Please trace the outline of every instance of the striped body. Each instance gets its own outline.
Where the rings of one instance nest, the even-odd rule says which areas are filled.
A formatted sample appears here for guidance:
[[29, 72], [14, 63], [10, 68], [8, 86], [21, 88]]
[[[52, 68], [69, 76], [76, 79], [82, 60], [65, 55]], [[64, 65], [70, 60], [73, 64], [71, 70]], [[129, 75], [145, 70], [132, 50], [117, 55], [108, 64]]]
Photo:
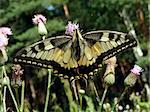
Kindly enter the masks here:
[[36, 43], [23, 49], [18, 52], [14, 58], [14, 62], [17, 63], [27, 64], [48, 68], [52, 68], [58, 72], [59, 74], [63, 74], [63, 76], [73, 77], [77, 76], [78, 77], [83, 76], [80, 74], [85, 74], [88, 76], [94, 69], [98, 68], [98, 65], [102, 63], [102, 61], [107, 59], [115, 55], [120, 52], [125, 51], [123, 50], [127, 49], [137, 45], [136, 40], [132, 37], [124, 33], [113, 31], [109, 31], [105, 30], [101, 31], [94, 31], [86, 33], [82, 35], [78, 29], [76, 29], [73, 34], [73, 36], [66, 35], [62, 36], [52, 37]]

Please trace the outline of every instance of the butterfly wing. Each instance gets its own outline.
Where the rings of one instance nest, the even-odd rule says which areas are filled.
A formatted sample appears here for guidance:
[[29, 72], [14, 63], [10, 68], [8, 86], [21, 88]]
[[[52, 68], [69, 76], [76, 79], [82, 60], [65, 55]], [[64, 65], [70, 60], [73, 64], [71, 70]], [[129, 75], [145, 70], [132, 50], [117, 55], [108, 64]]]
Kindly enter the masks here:
[[70, 49], [72, 42], [72, 37], [70, 36], [58, 36], [56, 37], [52, 37], [36, 43], [21, 50], [15, 55], [14, 60], [15, 63], [20, 63], [34, 65], [49, 68], [55, 67], [64, 67], [65, 69], [65, 63], [68, 63], [68, 59], [69, 61], [71, 57], [71, 47]]
[[84, 49], [84, 55], [81, 56], [79, 61], [78, 62], [79, 65], [84, 66], [88, 66], [94, 64], [95, 62], [97, 63], [101, 63], [102, 61], [107, 59], [113, 56], [114, 56], [120, 52], [121, 52], [129, 48], [136, 46], [137, 44], [135, 39], [129, 35], [121, 32], [111, 31], [105, 30], [101, 30], [103, 31], [96, 31], [88, 32], [84, 34], [83, 33], [83, 37], [87, 44], [85, 44]]

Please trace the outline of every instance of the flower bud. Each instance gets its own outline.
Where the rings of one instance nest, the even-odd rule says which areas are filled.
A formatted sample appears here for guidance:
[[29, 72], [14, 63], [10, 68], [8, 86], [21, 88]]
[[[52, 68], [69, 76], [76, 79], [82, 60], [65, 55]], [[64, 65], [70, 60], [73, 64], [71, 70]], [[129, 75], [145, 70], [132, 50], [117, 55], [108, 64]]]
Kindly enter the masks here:
[[107, 104], [103, 104], [103, 108], [105, 111], [106, 112], [110, 112], [111, 111], [111, 107], [109, 103], [105, 103]]
[[130, 106], [128, 104], [124, 107], [128, 110], [130, 109]]
[[125, 78], [124, 82], [125, 86], [134, 86], [138, 77], [140, 74], [141, 71], [142, 73], [142, 68], [140, 66], [136, 65], [135, 64], [133, 70], [132, 68], [130, 74]]
[[140, 110], [140, 106], [138, 105], [136, 105], [136, 110]]
[[39, 14], [36, 15], [35, 14], [33, 20], [32, 18], [33, 23], [38, 25], [38, 33], [41, 35], [47, 35], [47, 30], [44, 24], [46, 23], [46, 19], [43, 15]]
[[9, 77], [4, 77], [3, 80], [2, 84], [5, 85], [9, 85], [10, 83]]
[[135, 82], [136, 84], [137, 76], [131, 72], [125, 79], [124, 82], [125, 86], [134, 86]]
[[107, 64], [106, 67], [107, 65], [106, 70], [104, 74], [104, 81], [106, 85], [113, 85], [115, 82], [115, 73], [116, 61], [116, 57], [111, 57], [113, 58], [109, 58], [109, 59], [105, 61], [105, 64]]
[[122, 111], [123, 110], [123, 106], [119, 105], [118, 108], [118, 110]]
[[46, 35], [47, 34], [47, 30], [43, 22], [39, 22], [38, 27], [38, 33], [41, 35]]
[[106, 104], [103, 104], [103, 108], [105, 111], [107, 107]]
[[109, 103], [106, 103], [106, 107], [108, 108], [112, 108], [111, 107]]
[[85, 94], [85, 90], [81, 89], [79, 91], [80, 94]]
[[113, 85], [115, 82], [115, 77], [113, 73], [111, 71], [109, 74], [104, 77], [104, 82], [108, 85]]

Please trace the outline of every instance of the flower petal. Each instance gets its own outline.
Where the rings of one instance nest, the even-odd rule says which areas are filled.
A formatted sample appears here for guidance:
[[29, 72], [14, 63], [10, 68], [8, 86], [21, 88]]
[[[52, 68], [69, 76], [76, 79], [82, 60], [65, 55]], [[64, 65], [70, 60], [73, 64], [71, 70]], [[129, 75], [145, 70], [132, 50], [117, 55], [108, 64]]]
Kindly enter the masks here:
[[140, 72], [144, 71], [143, 70], [140, 66], [136, 65], [135, 64], [133, 69], [131, 69], [131, 72], [135, 74], [136, 75], [140, 75]]
[[66, 30], [65, 34], [72, 35], [73, 35], [74, 30], [79, 28], [79, 25], [74, 23], [71, 23], [69, 20], [67, 27], [66, 25]]
[[6, 35], [12, 35], [12, 32], [10, 28], [8, 27], [1, 27], [0, 29], [0, 33]]
[[34, 18], [32, 20], [34, 24], [37, 24], [41, 22], [46, 23], [46, 19], [47, 20], [43, 15], [39, 14], [35, 15], [34, 14]]

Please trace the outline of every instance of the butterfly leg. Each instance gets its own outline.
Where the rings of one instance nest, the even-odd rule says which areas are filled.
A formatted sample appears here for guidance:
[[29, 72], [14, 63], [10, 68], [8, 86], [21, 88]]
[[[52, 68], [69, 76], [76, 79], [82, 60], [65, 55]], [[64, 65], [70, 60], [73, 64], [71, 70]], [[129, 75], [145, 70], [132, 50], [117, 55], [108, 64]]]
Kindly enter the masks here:
[[[83, 87], [84, 89], [86, 84], [87, 86], [87, 79], [86, 79], [82, 76], [83, 77], [77, 76], [73, 77], [70, 78], [70, 79], [73, 90], [75, 97], [76, 100], [79, 105], [82, 105], [82, 97], [80, 95], [80, 90], [84, 90]], [[82, 92], [81, 94], [83, 94]]]
[[96, 76], [97, 75], [99, 70], [101, 67], [102, 66], [98, 66], [98, 69], [95, 69], [92, 73], [91, 71], [88, 75], [90, 80], [93, 80], [91, 81], [94, 92], [96, 96], [96, 99], [99, 103], [100, 100], [99, 95], [94, 82], [94, 76]]
[[87, 82], [88, 78], [87, 74], [84, 74], [82, 78], [85, 83], [85, 87], [87, 87]]
[[97, 90], [94, 82], [92, 82], [93, 83], [93, 87], [96, 97], [96, 99], [99, 103], [100, 101], [100, 97], [99, 99], [98, 91]]
[[71, 84], [75, 98], [78, 103], [79, 100], [78, 93], [76, 85], [76, 79], [75, 81], [74, 77], [72, 77], [70, 78]]

